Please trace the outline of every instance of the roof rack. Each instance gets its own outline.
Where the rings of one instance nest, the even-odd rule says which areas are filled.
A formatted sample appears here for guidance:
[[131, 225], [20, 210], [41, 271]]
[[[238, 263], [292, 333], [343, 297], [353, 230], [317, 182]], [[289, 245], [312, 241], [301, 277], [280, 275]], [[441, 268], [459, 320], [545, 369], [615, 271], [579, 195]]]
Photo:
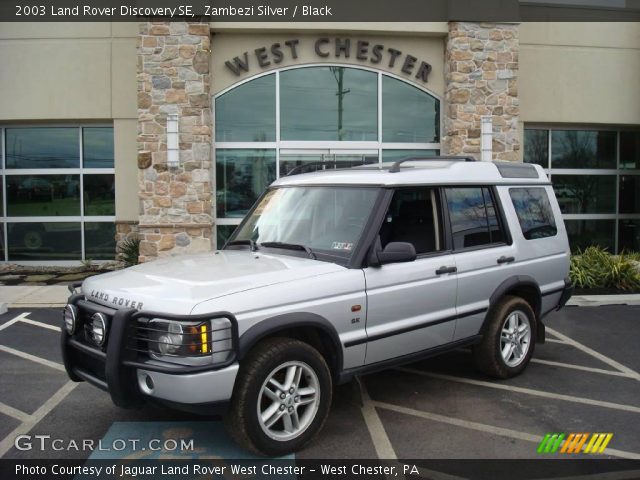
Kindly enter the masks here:
[[422, 157], [421, 158], [411, 157], [404, 158], [393, 163], [389, 170], [388, 169], [389, 173], [396, 173], [400, 172], [400, 167], [402, 163], [410, 161], [422, 161], [445, 160], [450, 160], [470, 162], [474, 162], [477, 160], [470, 156], [449, 156], [445, 155], [443, 156], [435, 156], [426, 158]]

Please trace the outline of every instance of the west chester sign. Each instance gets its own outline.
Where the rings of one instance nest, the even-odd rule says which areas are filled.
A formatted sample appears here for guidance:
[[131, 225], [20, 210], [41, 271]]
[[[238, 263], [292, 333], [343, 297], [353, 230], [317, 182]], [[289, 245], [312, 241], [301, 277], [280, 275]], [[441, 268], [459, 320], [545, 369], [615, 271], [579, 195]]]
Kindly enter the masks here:
[[[319, 37], [314, 41], [313, 48], [316, 56], [325, 60], [329, 58], [352, 60], [369, 63], [373, 65], [383, 64], [390, 68], [395, 68], [408, 75], [412, 75], [426, 84], [432, 67], [429, 63], [420, 60], [414, 56], [383, 44], [372, 44], [368, 41], [349, 38], [341, 38]], [[225, 66], [237, 76], [250, 72], [254, 65], [262, 69], [282, 63], [286, 57], [297, 60], [301, 47], [301, 41], [297, 39], [291, 39], [283, 42], [277, 42], [270, 45], [257, 48], [252, 52], [245, 52], [241, 55], [225, 62]]]

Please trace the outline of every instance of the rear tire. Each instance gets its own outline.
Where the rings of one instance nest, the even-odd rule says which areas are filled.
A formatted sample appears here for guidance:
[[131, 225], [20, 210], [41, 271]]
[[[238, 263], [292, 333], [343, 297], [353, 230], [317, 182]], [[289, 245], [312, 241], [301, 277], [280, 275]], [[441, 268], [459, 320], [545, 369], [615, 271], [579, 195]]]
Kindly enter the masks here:
[[225, 426], [230, 436], [242, 447], [261, 455], [280, 456], [299, 450], [311, 441], [322, 427], [328, 415], [332, 397], [332, 382], [330, 370], [321, 354], [311, 346], [301, 341], [287, 338], [271, 338], [263, 341], [251, 351], [241, 364], [229, 410], [225, 418]]
[[530, 305], [520, 297], [510, 296], [505, 296], [489, 313], [488, 323], [481, 342], [473, 348], [473, 355], [476, 368], [481, 372], [496, 378], [504, 379], [516, 376], [524, 370], [532, 357], [535, 348], [536, 330], [536, 321], [534, 313]]

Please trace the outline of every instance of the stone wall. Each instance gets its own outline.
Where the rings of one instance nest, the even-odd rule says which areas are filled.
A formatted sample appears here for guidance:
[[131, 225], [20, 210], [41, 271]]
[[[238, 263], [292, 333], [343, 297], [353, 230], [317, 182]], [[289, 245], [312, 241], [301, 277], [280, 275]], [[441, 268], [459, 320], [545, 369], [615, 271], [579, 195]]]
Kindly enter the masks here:
[[[210, 52], [210, 32], [208, 22], [159, 22], [151, 20], [139, 23], [137, 76], [138, 86], [138, 153], [140, 213], [139, 229], [141, 262], [160, 256], [181, 253], [207, 251], [212, 248], [212, 186], [210, 84], [209, 68]], [[174, 113], [179, 115], [179, 144], [180, 166], [167, 168], [166, 115]]]
[[471, 155], [479, 159], [481, 149], [480, 126], [481, 116], [492, 115], [494, 137], [493, 142], [493, 159], [516, 161], [520, 159], [520, 143], [518, 130], [519, 104], [517, 84], [519, 45], [518, 24], [473, 23], [469, 22], [450, 22], [445, 55], [445, 94], [443, 150], [448, 154]]

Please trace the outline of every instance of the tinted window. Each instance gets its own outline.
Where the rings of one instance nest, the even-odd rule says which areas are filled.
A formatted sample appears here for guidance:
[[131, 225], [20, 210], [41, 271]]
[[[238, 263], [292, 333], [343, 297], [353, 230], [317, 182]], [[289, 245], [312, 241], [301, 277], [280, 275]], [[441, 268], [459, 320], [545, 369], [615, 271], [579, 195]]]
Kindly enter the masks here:
[[616, 131], [589, 131], [567, 130], [553, 130], [552, 135], [552, 168], [616, 168]]
[[83, 128], [83, 163], [85, 168], [114, 168], [114, 137], [113, 128], [107, 127], [100, 128], [96, 127]]
[[405, 82], [383, 75], [382, 82], [382, 101], [383, 105], [382, 120], [382, 141], [387, 142], [410, 143], [434, 143], [439, 142], [439, 101], [431, 96]]
[[437, 193], [434, 189], [426, 188], [417, 189], [403, 189], [395, 192], [386, 217], [380, 231], [380, 238], [383, 249], [389, 242], [407, 242], [413, 244], [417, 254], [436, 251], [441, 249], [441, 229], [438, 214]]
[[33, 169], [38, 168], [78, 168], [80, 161], [79, 132], [77, 128], [18, 128], [14, 129], [6, 129], [6, 169], [21, 168]]
[[257, 142], [276, 141], [276, 83], [275, 73], [248, 82], [218, 97], [215, 102], [215, 112], [216, 120], [215, 125], [217, 142]]
[[342, 67], [313, 67], [280, 72], [280, 88], [281, 140], [369, 141], [376, 141], [378, 136], [377, 117], [377, 88], [378, 78], [375, 73], [361, 70]]
[[512, 201], [525, 239], [534, 239], [547, 237], [556, 235], [557, 229], [547, 193], [544, 188], [514, 188], [509, 190]]
[[446, 188], [446, 195], [451, 224], [454, 249], [459, 249], [480, 246], [504, 241], [504, 237], [496, 211], [490, 190], [482, 187], [466, 187], [462, 188]]
[[525, 129], [524, 134], [524, 162], [538, 164], [545, 168], [549, 168], [549, 158], [548, 131], [546, 130]]

